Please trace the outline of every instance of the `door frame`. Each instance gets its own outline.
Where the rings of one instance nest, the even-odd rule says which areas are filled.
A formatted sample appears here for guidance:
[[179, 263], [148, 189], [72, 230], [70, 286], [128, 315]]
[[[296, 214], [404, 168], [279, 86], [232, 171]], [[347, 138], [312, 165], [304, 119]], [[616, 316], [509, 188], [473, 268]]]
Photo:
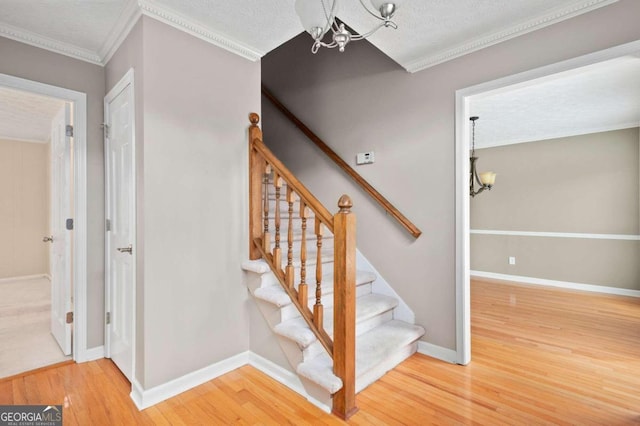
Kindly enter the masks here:
[[[138, 250], [137, 237], [137, 182], [136, 149], [135, 102], [134, 69], [130, 68], [120, 80], [109, 90], [104, 99], [104, 124], [108, 123], [108, 104], [129, 85], [130, 86], [132, 103], [130, 110], [131, 117], [132, 145], [132, 207], [133, 211], [132, 232], [132, 244], [134, 249], [132, 253], [132, 291], [132, 332], [131, 336], [132, 346], [132, 354], [131, 379], [135, 381], [136, 337], [136, 311], [137, 273], [137, 254]], [[110, 300], [111, 292], [109, 276], [110, 271], [111, 251], [110, 242], [105, 230], [105, 313], [110, 311]], [[107, 137], [104, 141], [105, 175], [105, 219], [111, 207], [108, 195], [110, 188], [109, 172], [110, 168]], [[110, 357], [110, 325], [105, 322], [104, 330], [105, 336], [105, 357]]]
[[74, 123], [73, 164], [73, 211], [74, 227], [72, 239], [73, 249], [72, 253], [73, 307], [72, 357], [77, 362], [83, 362], [96, 358], [87, 347], [87, 97], [85, 93], [0, 73], [0, 86], [55, 98], [72, 103], [72, 111]]
[[470, 129], [468, 117], [470, 116], [470, 101], [474, 98], [478, 99], [485, 95], [498, 93], [516, 85], [524, 87], [532, 84], [532, 80], [548, 77], [561, 72], [567, 71], [640, 52], [640, 40], [638, 40], [549, 65], [457, 90], [455, 96], [455, 126], [456, 190], [456, 347], [456, 363], [466, 365], [471, 361], [471, 317], [470, 284], [470, 224], [469, 171]]

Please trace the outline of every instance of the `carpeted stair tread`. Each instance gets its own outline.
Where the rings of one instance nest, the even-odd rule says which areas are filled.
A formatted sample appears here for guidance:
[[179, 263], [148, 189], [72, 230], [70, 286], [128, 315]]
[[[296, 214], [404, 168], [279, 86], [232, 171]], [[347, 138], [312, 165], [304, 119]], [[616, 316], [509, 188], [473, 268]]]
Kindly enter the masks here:
[[[257, 298], [271, 303], [279, 307], [287, 306], [292, 303], [290, 298], [284, 289], [279, 285], [274, 286], [267, 286], [256, 289], [253, 293]], [[356, 286], [372, 282], [376, 279], [376, 275], [374, 273], [366, 271], [356, 271]], [[328, 274], [323, 276], [322, 285], [322, 295], [333, 294], [333, 274]], [[312, 291], [309, 292], [309, 299], [315, 298], [315, 284], [310, 284], [310, 288], [313, 287]]]
[[[356, 348], [356, 387], [358, 391], [358, 378], [373, 369], [378, 367], [388, 359], [396, 352], [420, 338], [425, 332], [422, 327], [397, 320], [391, 320], [357, 337]], [[332, 394], [338, 391], [342, 386], [342, 381], [333, 374], [333, 363], [329, 355], [323, 352], [319, 356], [299, 364], [297, 368], [297, 373], [317, 384]], [[390, 364], [389, 369], [393, 368], [394, 364]]]
[[[379, 294], [371, 293], [356, 299], [356, 323], [360, 323], [392, 309], [396, 307], [399, 302], [395, 298]], [[274, 331], [281, 336], [289, 338], [298, 344], [301, 348], [305, 348], [316, 341], [316, 337], [303, 318], [297, 317], [282, 322], [274, 327]], [[324, 310], [324, 330], [332, 337], [333, 331], [333, 307]]]

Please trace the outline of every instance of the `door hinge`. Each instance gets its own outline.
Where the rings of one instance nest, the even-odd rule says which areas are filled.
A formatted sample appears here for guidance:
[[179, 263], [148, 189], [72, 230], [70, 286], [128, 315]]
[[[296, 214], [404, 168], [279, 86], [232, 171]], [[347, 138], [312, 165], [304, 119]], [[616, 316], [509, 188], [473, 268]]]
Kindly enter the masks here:
[[100, 126], [103, 128], [104, 136], [106, 138], [110, 137], [109, 136], [109, 128], [108, 124], [104, 123]]
[[74, 317], [73, 312], [67, 312], [66, 315], [66, 323], [68, 324], [72, 324], [73, 322]]
[[106, 219], [105, 224], [105, 230], [107, 231], [111, 231], [111, 223], [110, 219]]
[[66, 219], [66, 229], [69, 230], [73, 230], [74, 228], [74, 222], [73, 218], [70, 218]]
[[106, 324], [110, 324], [111, 322], [111, 314], [112, 313], [108, 312], [106, 314]]
[[66, 136], [69, 137], [73, 137], [74, 135], [74, 129], [72, 125], [66, 125]]

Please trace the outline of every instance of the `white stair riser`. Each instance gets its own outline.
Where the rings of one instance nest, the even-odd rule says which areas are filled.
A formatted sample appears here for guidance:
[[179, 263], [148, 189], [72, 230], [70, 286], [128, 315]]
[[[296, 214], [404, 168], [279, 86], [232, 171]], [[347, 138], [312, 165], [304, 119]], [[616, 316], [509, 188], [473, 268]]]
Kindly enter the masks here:
[[[281, 307], [282, 315], [282, 321], [293, 318], [300, 317], [300, 314], [294, 304]], [[333, 307], [333, 290], [322, 295], [321, 301], [325, 311]], [[371, 293], [372, 283], [366, 283], [356, 287], [356, 298]], [[313, 307], [315, 304], [315, 284], [308, 286], [308, 307], [313, 313]]]

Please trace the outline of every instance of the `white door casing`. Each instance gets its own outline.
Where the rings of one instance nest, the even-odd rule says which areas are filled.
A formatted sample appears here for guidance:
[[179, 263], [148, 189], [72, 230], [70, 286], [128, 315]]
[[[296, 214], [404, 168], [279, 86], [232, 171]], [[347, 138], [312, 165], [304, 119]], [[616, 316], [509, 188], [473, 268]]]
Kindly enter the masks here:
[[106, 211], [107, 226], [106, 235], [106, 311], [109, 316], [106, 326], [106, 353], [129, 380], [133, 380], [134, 357], [135, 267], [136, 252], [135, 235], [135, 174], [133, 73], [131, 69], [116, 86], [105, 96], [105, 133]]
[[70, 159], [71, 147], [71, 139], [66, 133], [67, 125], [70, 125], [70, 107], [68, 102], [58, 113], [53, 120], [51, 126], [51, 195], [50, 234], [52, 239], [50, 250], [51, 298], [51, 332], [60, 346], [65, 355], [71, 355], [72, 334], [72, 325], [66, 321], [66, 314], [71, 311], [71, 231], [66, 229], [66, 220], [71, 217], [71, 163]]

